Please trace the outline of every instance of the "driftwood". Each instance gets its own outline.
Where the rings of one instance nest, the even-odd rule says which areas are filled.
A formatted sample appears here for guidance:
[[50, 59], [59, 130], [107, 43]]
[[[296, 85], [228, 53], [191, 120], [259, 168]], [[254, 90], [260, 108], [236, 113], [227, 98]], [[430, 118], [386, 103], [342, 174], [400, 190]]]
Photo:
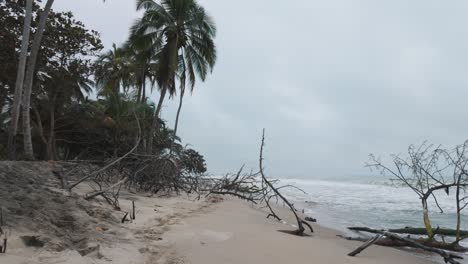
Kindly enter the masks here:
[[7, 245], [7, 235], [5, 231], [3, 229], [5, 225], [5, 221], [3, 213], [3, 208], [0, 207], [0, 239], [3, 235], [3, 245], [0, 245], [0, 253], [6, 253]]
[[[394, 229], [390, 229], [387, 231], [394, 233], [404, 234], [421, 235], [427, 235], [427, 232], [425, 228], [418, 228], [406, 227], [404, 228]], [[455, 237], [457, 234], [457, 230], [453, 229], [441, 228], [433, 228], [433, 233], [436, 235], [451, 236]], [[462, 236], [466, 236], [468, 235], [468, 231], [466, 230], [460, 230], [460, 235]]]
[[[263, 151], [265, 143], [265, 130], [263, 130], [261, 145], [260, 152], [259, 162], [260, 174], [265, 185], [270, 188], [274, 195], [279, 197], [290, 209], [293, 213], [297, 222], [298, 226], [297, 230], [292, 233], [298, 235], [303, 235], [303, 234], [305, 230], [304, 225], [305, 225], [309, 228], [312, 233], [313, 229], [310, 224], [305, 221], [298, 216], [296, 208], [290, 203], [288, 199], [283, 196], [279, 191], [266, 177], [263, 170]], [[270, 211], [272, 211], [274, 216], [275, 215], [276, 215], [273, 211], [271, 207], [269, 207]], [[266, 198], [270, 200], [270, 197]]]
[[406, 245], [414, 248], [418, 248], [426, 251], [438, 254], [444, 259], [445, 263], [460, 264], [456, 259], [463, 259], [463, 257], [446, 251], [439, 248], [431, 247], [433, 246], [426, 245], [420, 242], [407, 237], [402, 237], [397, 235], [393, 233], [382, 230], [378, 230], [365, 227], [351, 227], [347, 229], [355, 231], [359, 231], [366, 232], [374, 234], [380, 234], [390, 239], [406, 243]]
[[125, 223], [127, 220], [128, 222], [127, 217], [129, 213], [127, 211], [121, 220], [121, 223]]
[[[281, 231], [297, 235], [304, 235], [305, 226], [309, 228], [312, 233], [313, 231], [312, 226], [299, 216], [299, 211], [294, 206], [281, 192], [282, 189], [287, 188], [292, 188], [305, 193], [302, 189], [292, 185], [288, 185], [278, 186], [280, 181], [268, 179], [264, 173], [263, 162], [263, 152], [265, 144], [265, 130], [263, 130], [259, 156], [259, 172], [255, 173], [242, 173], [243, 167], [235, 174], [228, 174], [220, 179], [212, 179], [212, 184], [209, 189], [207, 195], [208, 196], [212, 194], [231, 195], [250, 202], [254, 204], [259, 204], [266, 205], [262, 208], [268, 208], [268, 213], [267, 218], [272, 217], [281, 222], [281, 217], [274, 211], [274, 207], [270, 204], [272, 200], [277, 202], [280, 200], [287, 206], [294, 216], [298, 226], [297, 230], [291, 231]], [[314, 223], [316, 220], [310, 217], [307, 219]]]
[[223, 178], [219, 179], [212, 179], [211, 185], [207, 191], [206, 197], [212, 194], [225, 195], [229, 195], [234, 196], [243, 200], [256, 204], [262, 199], [264, 191], [263, 187], [258, 187], [257, 174], [249, 173], [243, 173], [244, 166], [242, 166], [236, 174], [226, 174]]
[[3, 249], [2, 253], [6, 253], [7, 245], [7, 239], [5, 236], [3, 245]]
[[[417, 242], [431, 247], [450, 251], [463, 253], [467, 252], [467, 248], [457, 244], [453, 243], [446, 243], [439, 241], [434, 240], [430, 241], [426, 240], [428, 239], [420, 238], [416, 239], [414, 237], [413, 240]], [[388, 247], [411, 247], [413, 246], [405, 242], [392, 239], [385, 237], [383, 237], [374, 243], [376, 245]], [[337, 236], [347, 240], [363, 242], [366, 242], [368, 239], [361, 237], [354, 237], [338, 235]]]
[[347, 255], [350, 256], [355, 256], [370, 246], [378, 241], [378, 240], [383, 236], [379, 234], [374, 237], [370, 239], [365, 243]]
[[121, 185], [125, 183], [128, 179], [129, 178], [124, 178], [118, 182], [106, 188], [99, 191], [94, 192], [86, 194], [85, 197], [86, 200], [89, 200], [105, 193], [115, 188], [116, 187]]

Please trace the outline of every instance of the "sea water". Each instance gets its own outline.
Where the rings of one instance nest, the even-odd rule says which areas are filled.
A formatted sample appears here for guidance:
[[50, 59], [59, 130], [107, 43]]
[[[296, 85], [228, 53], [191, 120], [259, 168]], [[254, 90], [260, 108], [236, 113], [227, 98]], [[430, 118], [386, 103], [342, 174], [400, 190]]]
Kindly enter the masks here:
[[[287, 190], [286, 194], [294, 200], [297, 208], [304, 208], [306, 214], [316, 217], [321, 225], [344, 231], [351, 226], [364, 226], [381, 229], [412, 227], [423, 227], [423, 221], [421, 201], [416, 193], [406, 186], [381, 176], [367, 177], [353, 177], [329, 179], [282, 179], [280, 184], [292, 184], [304, 190], [308, 194], [292, 189]], [[455, 192], [447, 194], [442, 190], [435, 193], [438, 202], [443, 211], [439, 209], [433, 199], [429, 199], [429, 210], [432, 227], [450, 228], [454, 229], [456, 225], [456, 213]], [[468, 229], [468, 208], [462, 212], [462, 229]]]
[[[292, 188], [282, 189], [283, 193], [294, 203], [296, 208], [304, 209], [305, 215], [315, 217], [320, 225], [340, 231], [350, 236], [357, 236], [346, 227], [361, 226], [379, 229], [401, 228], [408, 227], [424, 227], [421, 201], [416, 193], [403, 184], [393, 180], [376, 176], [372, 177], [355, 177], [328, 179], [281, 179], [280, 185], [292, 184], [300, 188], [307, 194]], [[440, 210], [433, 199], [429, 200], [429, 211], [432, 227], [436, 227], [456, 229], [456, 213], [455, 192], [447, 194], [443, 190], [435, 193], [438, 202], [443, 211]], [[425, 259], [433, 263], [443, 263], [441, 258], [419, 253], [413, 253], [418, 257]], [[465, 231], [468, 227], [468, 206], [461, 214], [461, 226]], [[467, 253], [461, 263], [468, 263], [468, 256]], [[468, 242], [463, 240], [462, 245], [468, 248]]]

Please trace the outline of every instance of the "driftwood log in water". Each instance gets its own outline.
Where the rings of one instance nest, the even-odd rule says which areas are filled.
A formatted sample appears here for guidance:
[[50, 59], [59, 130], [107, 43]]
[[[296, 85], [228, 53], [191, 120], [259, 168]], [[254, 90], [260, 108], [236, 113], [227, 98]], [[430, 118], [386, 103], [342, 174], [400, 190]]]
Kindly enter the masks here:
[[[427, 235], [427, 232], [425, 228], [420, 228], [406, 227], [404, 228], [394, 229], [390, 229], [387, 231], [394, 233], [402, 234], [423, 235]], [[457, 233], [458, 232], [454, 229], [440, 228], [433, 228], [433, 231], [435, 235], [451, 236], [455, 237]], [[460, 230], [460, 235], [462, 236], [466, 236], [468, 235], [468, 231], [466, 230]]]
[[438, 241], [415, 240], [408, 237], [402, 237], [396, 234], [382, 230], [378, 230], [365, 227], [349, 227], [348, 229], [355, 231], [366, 232], [374, 234], [380, 234], [386, 237], [391, 240], [397, 241], [400, 243], [405, 243], [405, 246], [421, 249], [428, 252], [435, 253], [439, 255], [443, 258], [446, 263], [457, 264], [461, 264], [456, 259], [463, 259], [463, 257], [446, 251], [438, 247], [434, 247], [434, 243]]

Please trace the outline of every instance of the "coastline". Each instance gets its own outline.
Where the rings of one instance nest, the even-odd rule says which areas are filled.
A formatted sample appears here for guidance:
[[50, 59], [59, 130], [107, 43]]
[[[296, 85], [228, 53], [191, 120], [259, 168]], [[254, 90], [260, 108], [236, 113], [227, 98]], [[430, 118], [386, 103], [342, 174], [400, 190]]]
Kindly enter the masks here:
[[[297, 237], [277, 230], [293, 230], [291, 215], [285, 208], [279, 207], [275, 210], [285, 221], [281, 222], [266, 218], [266, 213], [244, 201], [227, 197], [211, 197], [206, 200], [194, 201], [193, 197], [182, 196], [160, 197], [123, 192], [121, 198], [122, 211], [110, 210], [103, 200], [97, 199], [92, 205], [95, 211], [107, 212], [113, 221], [95, 221], [79, 211], [72, 212], [75, 218], [92, 220], [86, 228], [89, 233], [87, 246], [90, 252], [85, 255], [80, 255], [78, 248], [67, 248], [61, 251], [52, 250], [46, 247], [42, 248], [26, 247], [19, 238], [24, 235], [37, 235], [41, 240], [53, 242], [55, 238], [46, 230], [33, 230], [19, 229], [13, 230], [12, 235], [9, 239], [9, 249], [7, 254], [0, 256], [1, 260], [11, 264], [44, 264], [48, 263], [93, 264], [115, 263], [120, 264], [141, 264], [188, 263], [192, 264], [239, 263], [323, 263], [389, 264], [394, 263], [423, 264], [432, 262], [415, 256], [412, 252], [377, 246], [372, 246], [356, 257], [350, 257], [346, 255], [363, 243], [350, 241], [337, 237], [341, 232], [313, 223], [315, 231], [311, 236]], [[132, 209], [132, 201], [136, 202], [136, 219], [124, 224], [119, 223], [123, 213]], [[78, 192], [85, 191], [78, 188]]]
[[[378, 246], [372, 246], [356, 257], [348, 257], [347, 254], [362, 244], [361, 242], [348, 241], [336, 236], [341, 232], [329, 228], [314, 224], [315, 233], [310, 236], [299, 237], [283, 233], [277, 230], [294, 230], [291, 224], [281, 223], [272, 219], [266, 219], [266, 214], [259, 209], [254, 208], [242, 201], [232, 199], [228, 199], [220, 203], [216, 204], [214, 209], [203, 214], [185, 219], [181, 224], [164, 235], [165, 239], [169, 241], [175, 249], [178, 255], [182, 257], [186, 263], [198, 264], [205, 263], [286, 263], [290, 262], [297, 263], [349, 263], [372, 264], [409, 263], [414, 264], [431, 263], [427, 259], [423, 259], [403, 250]], [[286, 217], [288, 223], [291, 223]]]

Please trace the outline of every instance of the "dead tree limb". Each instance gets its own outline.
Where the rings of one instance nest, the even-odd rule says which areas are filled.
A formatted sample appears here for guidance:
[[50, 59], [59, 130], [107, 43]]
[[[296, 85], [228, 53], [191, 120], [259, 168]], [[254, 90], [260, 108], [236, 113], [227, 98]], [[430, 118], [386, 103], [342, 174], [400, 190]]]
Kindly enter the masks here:
[[359, 247], [347, 255], [350, 256], [355, 256], [373, 244], [379, 240], [379, 239], [383, 236], [379, 234], [375, 236], [367, 241]]
[[305, 230], [304, 226], [308, 228], [313, 232], [313, 227], [298, 215], [299, 211], [294, 206], [285, 196], [281, 194], [281, 190], [285, 188], [292, 188], [304, 193], [306, 192], [296, 186], [290, 185], [278, 186], [279, 180], [269, 179], [265, 176], [263, 165], [263, 152], [265, 144], [265, 129], [263, 131], [259, 157], [259, 172], [255, 173], [250, 172], [246, 174], [242, 174], [243, 166], [240, 169], [236, 174], [228, 174], [220, 179], [210, 179], [210, 186], [205, 190], [198, 188], [201, 191], [207, 191], [206, 197], [212, 194], [231, 195], [246, 200], [255, 204], [264, 204], [263, 208], [268, 208], [269, 211], [267, 217], [268, 218], [272, 217], [279, 221], [283, 220], [275, 211], [274, 206], [270, 205], [272, 200], [280, 200], [289, 207], [297, 222], [298, 229], [294, 231], [285, 231], [285, 232], [297, 235], [303, 235]]
[[129, 213], [127, 211], [121, 220], [121, 223], [125, 223], [126, 220], [127, 222], [127, 217]]
[[281, 198], [286, 205], [290, 208], [294, 215], [298, 225], [298, 229], [294, 232], [294, 234], [299, 235], [303, 235], [305, 229], [303, 225], [304, 225], [308, 226], [311, 232], [313, 232], [313, 228], [309, 224], [299, 217], [294, 206], [290, 203], [288, 199], [283, 196], [278, 190], [266, 177], [263, 170], [263, 153], [265, 142], [265, 129], [263, 129], [261, 145], [260, 150], [259, 160], [259, 164], [260, 174], [262, 178], [262, 180], [275, 194], [276, 195]]
[[5, 237], [3, 241], [3, 253], [6, 253], [7, 245], [7, 238]]
[[141, 126], [138, 118], [135, 112], [133, 110], [135, 118], [137, 122], [138, 128], [138, 137], [134, 146], [132, 149], [122, 156], [114, 160], [102, 168], [84, 177], [83, 177], [74, 183], [68, 186], [68, 191], [70, 191], [75, 187], [81, 183], [87, 180], [92, 177], [94, 177], [105, 171], [116, 164], [120, 162], [132, 154], [137, 149], [140, 144], [141, 140]]
[[118, 182], [110, 186], [99, 191], [94, 192], [87, 194], [86, 194], [84, 198], [87, 200], [89, 200], [95, 197], [103, 194], [116, 187], [121, 185], [125, 183], [128, 179], [126, 176], [125, 178]]
[[[267, 216], [267, 218], [272, 217], [278, 220], [279, 221], [283, 220], [275, 213], [270, 204], [270, 200], [274, 197], [271, 196], [270, 197], [266, 197], [265, 199], [265, 203], [267, 206], [270, 212]], [[265, 195], [267, 195], [266, 193]]]
[[365, 227], [351, 227], [347, 229], [355, 231], [359, 231], [366, 232], [374, 234], [380, 234], [393, 240], [401, 241], [407, 244], [412, 247], [422, 249], [422, 250], [438, 254], [444, 259], [445, 263], [460, 264], [456, 259], [464, 259], [461, 256], [445, 251], [441, 249], [428, 246], [415, 241], [415, 240], [408, 238], [399, 236], [395, 234], [386, 231], [373, 229]]
[[[403, 234], [423, 235], [427, 235], [427, 232], [425, 228], [421, 228], [405, 227], [406, 228], [390, 229], [388, 230], [389, 232]], [[449, 236], [453, 236], [454, 238], [457, 234], [457, 229], [441, 228], [433, 228], [433, 233], [437, 235]], [[468, 235], [468, 231], [466, 230], [459, 230], [459, 235], [464, 236]]]

